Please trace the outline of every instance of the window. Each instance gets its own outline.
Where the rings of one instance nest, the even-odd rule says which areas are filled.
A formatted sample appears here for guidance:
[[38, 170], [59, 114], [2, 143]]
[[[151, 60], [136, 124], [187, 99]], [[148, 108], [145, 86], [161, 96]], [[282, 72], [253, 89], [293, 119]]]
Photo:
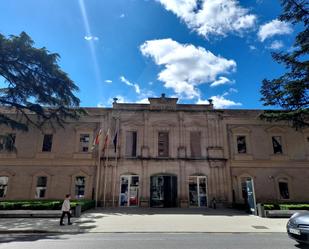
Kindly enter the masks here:
[[8, 177], [6, 176], [0, 176], [0, 198], [2, 198], [6, 197], [7, 191], [8, 181]]
[[246, 138], [246, 136], [237, 136], [237, 152], [241, 154], [243, 154], [247, 153]]
[[47, 177], [45, 176], [40, 176], [36, 178], [38, 179], [37, 180], [36, 191], [35, 198], [44, 198], [46, 196], [47, 184]]
[[282, 148], [282, 137], [280, 136], [272, 136], [272, 140], [273, 150], [274, 154], [281, 154], [283, 153]]
[[81, 152], [87, 152], [89, 151], [90, 135], [88, 134], [80, 134], [79, 150]]
[[290, 197], [288, 185], [288, 181], [283, 179], [282, 179], [278, 181], [279, 188], [280, 198], [283, 199], [290, 199]]
[[190, 141], [191, 157], [197, 158], [195, 157], [201, 157], [201, 132], [199, 132], [193, 131], [195, 132], [190, 132]]
[[51, 152], [52, 146], [53, 135], [51, 134], [45, 134], [43, 140], [42, 152]]
[[168, 157], [169, 153], [169, 136], [168, 132], [159, 132], [158, 135], [158, 156], [161, 157]]
[[14, 150], [15, 146], [15, 144], [16, 134], [11, 133], [9, 134], [8, 134], [0, 136], [0, 151], [10, 151]]
[[137, 155], [137, 132], [135, 131], [127, 131], [126, 134], [126, 150], [125, 152], [127, 157], [136, 157]]
[[75, 179], [75, 194], [76, 198], [83, 198], [85, 195], [85, 177], [83, 176], [77, 176]]

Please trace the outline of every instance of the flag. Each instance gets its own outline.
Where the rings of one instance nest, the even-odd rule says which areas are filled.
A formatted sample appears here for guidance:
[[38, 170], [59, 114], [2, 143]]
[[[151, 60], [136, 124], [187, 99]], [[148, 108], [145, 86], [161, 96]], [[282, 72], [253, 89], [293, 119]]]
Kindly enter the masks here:
[[110, 130], [109, 128], [107, 132], [104, 140], [104, 144], [102, 149], [103, 155], [109, 143], [109, 138], [110, 140], [109, 136], [110, 138]]
[[100, 129], [98, 133], [95, 137], [93, 141], [92, 147], [92, 151], [97, 145], [99, 145], [102, 134], [102, 129]]
[[116, 132], [113, 140], [114, 150], [115, 154], [117, 151], [117, 142], [118, 132]]

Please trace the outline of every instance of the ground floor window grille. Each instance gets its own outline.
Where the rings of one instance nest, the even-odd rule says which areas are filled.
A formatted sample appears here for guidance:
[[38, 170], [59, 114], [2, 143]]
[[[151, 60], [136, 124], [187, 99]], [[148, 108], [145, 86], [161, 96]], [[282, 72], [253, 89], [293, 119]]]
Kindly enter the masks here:
[[36, 194], [35, 198], [44, 198], [46, 197], [47, 183], [47, 177], [45, 176], [40, 176], [38, 177], [37, 177]]
[[82, 198], [84, 198], [85, 194], [85, 177], [83, 176], [77, 176], [75, 179], [75, 195], [77, 199]]
[[290, 199], [290, 197], [288, 183], [286, 180], [279, 180], [278, 184], [279, 186], [279, 191], [281, 200], [282, 199]]
[[0, 176], [0, 198], [2, 198], [6, 197], [7, 193], [8, 181], [9, 180], [7, 176]]

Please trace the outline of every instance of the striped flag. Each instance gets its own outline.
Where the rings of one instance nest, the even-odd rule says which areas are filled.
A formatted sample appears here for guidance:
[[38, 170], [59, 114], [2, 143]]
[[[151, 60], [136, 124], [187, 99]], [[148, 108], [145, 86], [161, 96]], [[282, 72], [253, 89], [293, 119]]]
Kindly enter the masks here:
[[93, 141], [92, 148], [92, 150], [99, 145], [102, 134], [102, 130], [101, 128], [95, 137]]
[[110, 130], [109, 128], [105, 136], [104, 143], [104, 144], [102, 149], [103, 155], [109, 143], [110, 137]]

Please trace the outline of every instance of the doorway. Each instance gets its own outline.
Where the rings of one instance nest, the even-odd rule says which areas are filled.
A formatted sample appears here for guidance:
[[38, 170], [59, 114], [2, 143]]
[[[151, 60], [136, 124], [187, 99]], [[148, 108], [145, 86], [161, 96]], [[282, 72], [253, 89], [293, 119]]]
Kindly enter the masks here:
[[120, 207], [134, 207], [138, 206], [139, 200], [139, 176], [137, 175], [122, 175], [120, 178], [120, 188], [119, 203]]
[[207, 184], [207, 180], [206, 176], [190, 176], [189, 179], [189, 206], [192, 207], [207, 207], [208, 205], [208, 201]]
[[151, 177], [150, 192], [150, 206], [153, 207], [160, 207], [164, 208], [173, 207], [177, 207], [177, 177], [172, 175], [157, 175]]

